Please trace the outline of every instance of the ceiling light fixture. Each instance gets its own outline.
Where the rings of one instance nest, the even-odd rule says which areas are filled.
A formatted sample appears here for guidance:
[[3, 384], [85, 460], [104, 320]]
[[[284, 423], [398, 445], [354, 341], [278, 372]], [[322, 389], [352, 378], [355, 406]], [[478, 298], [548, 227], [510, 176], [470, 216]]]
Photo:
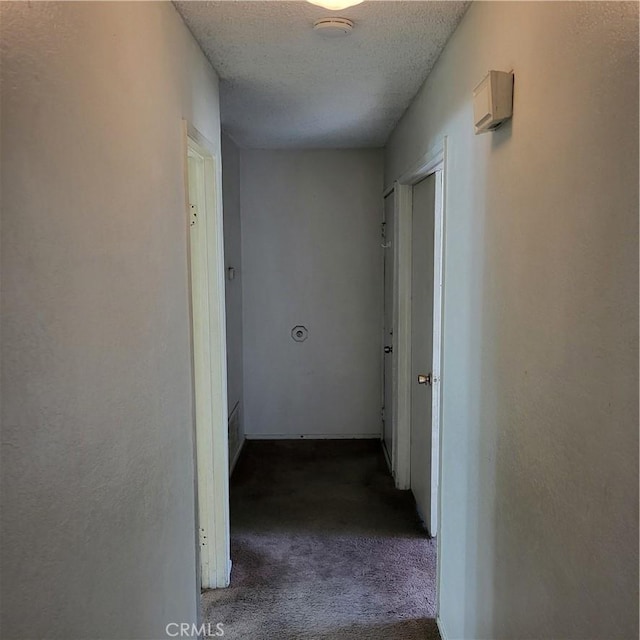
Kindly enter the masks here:
[[324, 18], [316, 21], [313, 28], [316, 32], [327, 37], [343, 37], [348, 35], [352, 32], [354, 24], [350, 19], [336, 17], [334, 18]]
[[357, 5], [363, 2], [365, 0], [306, 0], [310, 3], [324, 8], [333, 11], [340, 11], [349, 7]]

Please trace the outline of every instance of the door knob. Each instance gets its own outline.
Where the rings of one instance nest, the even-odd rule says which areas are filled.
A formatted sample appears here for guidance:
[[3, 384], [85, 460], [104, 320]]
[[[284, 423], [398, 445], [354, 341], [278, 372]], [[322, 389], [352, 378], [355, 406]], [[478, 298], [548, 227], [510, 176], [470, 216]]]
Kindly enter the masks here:
[[429, 385], [431, 386], [433, 381], [432, 378], [432, 373], [429, 373], [425, 375], [423, 374], [419, 374], [418, 377], [418, 384]]
[[390, 346], [385, 346], [384, 349], [384, 353], [389, 354], [387, 353], [391, 353], [393, 350], [394, 349]]

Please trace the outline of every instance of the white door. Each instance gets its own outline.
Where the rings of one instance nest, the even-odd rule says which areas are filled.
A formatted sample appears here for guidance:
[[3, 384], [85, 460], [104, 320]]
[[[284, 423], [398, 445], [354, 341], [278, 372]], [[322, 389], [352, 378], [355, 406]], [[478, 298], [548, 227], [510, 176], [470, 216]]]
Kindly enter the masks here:
[[392, 374], [393, 348], [393, 309], [394, 287], [394, 195], [392, 191], [384, 200], [384, 232], [383, 236], [384, 260], [384, 369], [383, 441], [390, 461], [393, 461], [393, 442], [392, 425], [393, 407], [392, 402], [393, 380]]
[[436, 507], [432, 494], [432, 454], [433, 420], [432, 410], [434, 279], [434, 262], [436, 174], [432, 174], [413, 187], [412, 230], [411, 338], [411, 461], [410, 470], [411, 486], [420, 515], [432, 536], [436, 533], [431, 516]]

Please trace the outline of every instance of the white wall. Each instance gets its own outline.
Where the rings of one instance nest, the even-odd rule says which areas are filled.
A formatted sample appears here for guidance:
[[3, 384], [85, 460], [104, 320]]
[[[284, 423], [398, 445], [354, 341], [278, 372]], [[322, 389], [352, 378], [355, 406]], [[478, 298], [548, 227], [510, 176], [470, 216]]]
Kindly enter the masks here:
[[225, 289], [226, 299], [227, 371], [228, 409], [230, 414], [238, 407], [240, 429], [235, 447], [231, 437], [229, 443], [229, 458], [232, 462], [244, 437], [243, 428], [243, 353], [242, 330], [242, 260], [241, 237], [240, 188], [240, 154], [238, 148], [230, 137], [222, 134], [223, 180], [224, 241], [225, 267], [234, 269], [235, 276], [231, 281], [227, 276]]
[[[381, 436], [381, 408], [382, 254], [380, 233], [382, 218], [382, 150], [332, 151], [241, 151], [245, 426], [248, 437], [283, 436]], [[309, 338], [300, 344], [292, 340], [291, 329], [297, 325], [307, 326]]]
[[216, 76], [170, 3], [2, 3], [2, 344], [2, 638], [161, 638], [168, 621], [195, 622], [198, 604], [195, 544], [194, 455], [182, 117], [189, 119], [202, 134], [219, 147], [218, 85]]
[[[448, 139], [445, 266], [443, 451], [440, 615], [448, 638], [638, 638], [638, 7], [636, 3], [473, 3], [421, 91], [393, 134], [386, 150], [386, 179], [389, 183], [446, 135]], [[489, 69], [515, 70], [514, 120], [496, 133], [473, 137], [471, 91]]]

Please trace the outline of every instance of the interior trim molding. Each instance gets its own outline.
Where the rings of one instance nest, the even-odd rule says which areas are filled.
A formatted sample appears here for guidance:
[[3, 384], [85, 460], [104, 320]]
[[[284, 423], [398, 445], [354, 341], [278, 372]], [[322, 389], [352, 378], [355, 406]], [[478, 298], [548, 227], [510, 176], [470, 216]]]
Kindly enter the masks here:
[[241, 454], [244, 447], [246, 440], [245, 436], [241, 441], [239, 446], [232, 459], [229, 468], [229, 477], [231, 477], [235, 468], [237, 462]]
[[383, 438], [382, 441], [382, 447], [385, 459], [388, 465], [390, 473], [391, 473], [392, 477], [394, 476], [391, 458], [387, 449], [387, 448]]
[[446, 137], [440, 143], [421, 156], [417, 162], [408, 170], [403, 173], [396, 181], [401, 184], [413, 185], [425, 178], [429, 175], [442, 168], [444, 164], [445, 155]]
[[[184, 196], [187, 258], [190, 292], [190, 336], [195, 466], [194, 482], [197, 499], [195, 514], [196, 547], [199, 589], [228, 587], [230, 580], [230, 548], [227, 384], [224, 293], [225, 289], [222, 184], [220, 153], [216, 145], [212, 144], [187, 121], [183, 119]], [[191, 226], [191, 203], [199, 207], [198, 224]], [[194, 203], [190, 200], [190, 181], [194, 180]], [[191, 161], [196, 169], [190, 174]]]
[[436, 617], [436, 623], [442, 640], [449, 640], [448, 636], [445, 631], [443, 622], [439, 614]]

